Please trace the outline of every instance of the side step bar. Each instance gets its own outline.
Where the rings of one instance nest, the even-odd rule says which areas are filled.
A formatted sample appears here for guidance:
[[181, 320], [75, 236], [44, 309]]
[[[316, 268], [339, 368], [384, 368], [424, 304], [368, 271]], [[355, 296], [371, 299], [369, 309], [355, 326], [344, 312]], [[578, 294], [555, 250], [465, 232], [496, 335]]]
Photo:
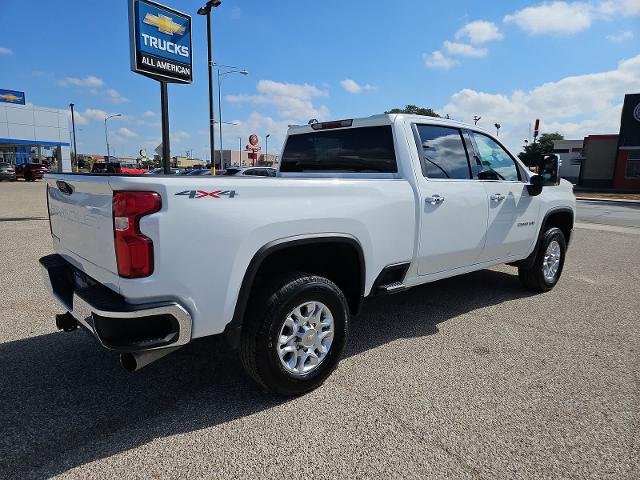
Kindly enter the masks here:
[[379, 285], [377, 291], [378, 293], [388, 295], [402, 292], [408, 290], [408, 287], [401, 282], [395, 282], [385, 285]]

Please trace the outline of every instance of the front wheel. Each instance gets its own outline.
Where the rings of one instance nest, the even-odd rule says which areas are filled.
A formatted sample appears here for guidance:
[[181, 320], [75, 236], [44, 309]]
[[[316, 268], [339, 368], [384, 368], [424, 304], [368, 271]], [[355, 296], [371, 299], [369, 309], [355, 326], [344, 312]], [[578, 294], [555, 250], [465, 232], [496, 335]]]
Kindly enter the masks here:
[[348, 327], [348, 309], [346, 300], [340, 289], [327, 278], [299, 273], [286, 276], [274, 282], [257, 294], [248, 317], [243, 326], [240, 354], [244, 368], [251, 377], [269, 391], [286, 396], [300, 395], [320, 386], [338, 365], [346, 342]]
[[540, 292], [545, 292], [550, 290], [557, 284], [562, 272], [565, 259], [566, 249], [566, 241], [563, 232], [558, 228], [553, 227], [547, 230], [543, 235], [538, 248], [535, 259], [531, 267], [520, 266], [518, 270], [520, 282], [528, 289]]

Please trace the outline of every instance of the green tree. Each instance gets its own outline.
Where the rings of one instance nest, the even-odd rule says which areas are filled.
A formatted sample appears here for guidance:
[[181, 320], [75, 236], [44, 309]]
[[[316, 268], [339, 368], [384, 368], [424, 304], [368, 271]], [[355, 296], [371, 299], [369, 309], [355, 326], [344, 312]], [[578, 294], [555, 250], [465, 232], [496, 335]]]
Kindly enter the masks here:
[[543, 133], [536, 142], [526, 145], [523, 152], [519, 153], [519, 158], [529, 167], [535, 166], [539, 163], [543, 156], [553, 153], [553, 142], [556, 140], [563, 140], [564, 136], [557, 132], [552, 133]]
[[436, 117], [442, 117], [432, 109], [428, 108], [419, 107], [415, 105], [406, 105], [406, 107], [402, 109], [396, 108], [390, 110], [385, 112], [387, 114], [401, 113], [427, 116]]

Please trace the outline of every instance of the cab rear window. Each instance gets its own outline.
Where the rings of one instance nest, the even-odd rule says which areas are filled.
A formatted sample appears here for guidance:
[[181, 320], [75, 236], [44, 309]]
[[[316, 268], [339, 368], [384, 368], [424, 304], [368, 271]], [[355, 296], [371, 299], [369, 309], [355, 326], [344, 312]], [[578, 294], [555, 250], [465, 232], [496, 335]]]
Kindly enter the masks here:
[[281, 161], [280, 172], [356, 173], [397, 173], [397, 166], [391, 126], [376, 126], [319, 131], [290, 136], [287, 141]]

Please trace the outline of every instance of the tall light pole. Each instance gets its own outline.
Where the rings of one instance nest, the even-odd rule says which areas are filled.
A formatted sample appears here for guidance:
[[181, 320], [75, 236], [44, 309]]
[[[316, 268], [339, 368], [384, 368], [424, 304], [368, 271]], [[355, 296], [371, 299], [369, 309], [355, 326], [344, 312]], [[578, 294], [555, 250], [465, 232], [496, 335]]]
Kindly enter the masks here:
[[109, 145], [108, 134], [107, 121], [112, 118], [116, 117], [120, 117], [121, 115], [122, 114], [118, 113], [105, 117], [104, 121], [105, 127], [105, 138], [107, 150], [107, 155], [106, 162], [109, 162], [110, 156], [110, 149]]
[[477, 125], [478, 121], [483, 117], [475, 115], [473, 118], [474, 124], [475, 125]]
[[501, 127], [502, 126], [498, 123], [495, 123], [494, 125], [496, 129], [496, 136], [499, 136], [499, 130]]
[[238, 164], [241, 168], [243, 163], [242, 160], [242, 137], [240, 136], [238, 137], [239, 141], [239, 157]]
[[[221, 82], [222, 76], [237, 73], [245, 76], [249, 74], [248, 70], [242, 69], [238, 67], [226, 65], [215, 64], [218, 68], [217, 76], [218, 86], [218, 110], [220, 119], [219, 126], [220, 148], [220, 168], [223, 169], [223, 139], [222, 124], [227, 122], [222, 122], [221, 97]], [[222, 72], [222, 68], [227, 68], [228, 70]]]
[[209, 0], [204, 6], [198, 9], [197, 14], [206, 16], [207, 26], [208, 72], [208, 85], [209, 107], [209, 126], [210, 148], [210, 153], [212, 169], [212, 173], [215, 173], [215, 163], [214, 159], [215, 145], [215, 120], [214, 103], [213, 78], [212, 38], [211, 15], [211, 10], [221, 5], [221, 0]]
[[[76, 139], [75, 120], [74, 109], [74, 105], [75, 104], [71, 103], [69, 105], [71, 110], [72, 128], [73, 135], [74, 155], [74, 162], [77, 167], [77, 146]], [[72, 167], [72, 172], [73, 170], [73, 165]]]
[[265, 137], [265, 162], [267, 162], [269, 161], [268, 154], [268, 140], [271, 135], [272, 134], [267, 134]]

